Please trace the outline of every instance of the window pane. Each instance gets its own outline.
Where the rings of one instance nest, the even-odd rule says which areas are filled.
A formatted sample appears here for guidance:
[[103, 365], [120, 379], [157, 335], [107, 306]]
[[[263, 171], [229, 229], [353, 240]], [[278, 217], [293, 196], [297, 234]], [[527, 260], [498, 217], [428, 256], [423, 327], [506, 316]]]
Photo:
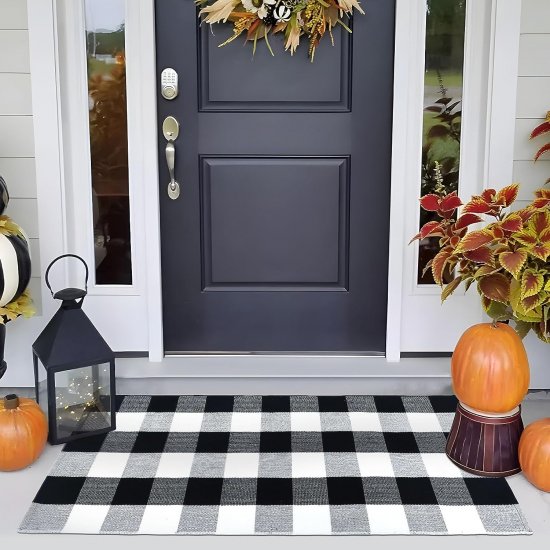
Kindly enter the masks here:
[[[463, 82], [463, 68], [466, 0], [427, 0], [425, 72], [421, 195], [437, 192], [447, 193], [458, 190]], [[419, 246], [418, 284], [435, 284], [430, 271], [422, 275], [425, 266], [439, 251], [438, 238], [423, 239]], [[420, 225], [435, 218], [432, 213], [421, 210]], [[437, 183], [437, 166], [441, 173], [441, 184]], [[453, 274], [447, 273], [445, 278], [448, 283]]]
[[96, 285], [110, 284], [129, 285], [132, 281], [128, 163], [125, 50], [125, 0], [85, 0], [90, 140], [93, 208], [95, 264]]

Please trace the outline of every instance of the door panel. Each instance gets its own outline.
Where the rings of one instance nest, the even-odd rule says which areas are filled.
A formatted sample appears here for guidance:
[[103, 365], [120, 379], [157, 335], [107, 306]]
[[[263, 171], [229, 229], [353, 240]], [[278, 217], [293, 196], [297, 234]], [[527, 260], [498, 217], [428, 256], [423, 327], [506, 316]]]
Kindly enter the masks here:
[[345, 289], [347, 278], [348, 250], [348, 159], [263, 157], [245, 158], [203, 158], [202, 184], [203, 258], [204, 290], [221, 289], [263, 290], [282, 291], [293, 289], [298, 290]]
[[[321, 111], [350, 111], [351, 71], [350, 65], [352, 40], [350, 34], [338, 27], [333, 31], [335, 47], [323, 48], [323, 60], [315, 64], [301, 58], [306, 55], [303, 48], [292, 58], [284, 51], [283, 42], [277, 36], [271, 41], [276, 55], [272, 56], [261, 42], [253, 58], [251, 50], [232, 47], [218, 47], [223, 35], [221, 28], [213, 35], [208, 25], [203, 25], [199, 33], [200, 45], [199, 79], [201, 106], [201, 111], [296, 111], [300, 112]], [[238, 45], [239, 39], [232, 46]], [[283, 74], [284, 82], [280, 81]]]
[[166, 143], [159, 130], [164, 332], [166, 352], [326, 352], [383, 353], [385, 348], [394, 32], [394, 6], [392, 0], [369, 0], [366, 16], [355, 16], [353, 35], [337, 30], [333, 49], [327, 36], [310, 64], [305, 45], [292, 57], [284, 51], [279, 36], [270, 39], [277, 57], [272, 57], [260, 42], [255, 57], [237, 41], [222, 48], [217, 47], [231, 31], [219, 24], [212, 37], [208, 25], [198, 26], [196, 8], [190, 0], [164, 0], [156, 2], [157, 72], [171, 66], [179, 73], [180, 95], [173, 101], [158, 99], [159, 129], [166, 115], [175, 116], [182, 125], [176, 143], [176, 178], [183, 189], [175, 202], [167, 197]]

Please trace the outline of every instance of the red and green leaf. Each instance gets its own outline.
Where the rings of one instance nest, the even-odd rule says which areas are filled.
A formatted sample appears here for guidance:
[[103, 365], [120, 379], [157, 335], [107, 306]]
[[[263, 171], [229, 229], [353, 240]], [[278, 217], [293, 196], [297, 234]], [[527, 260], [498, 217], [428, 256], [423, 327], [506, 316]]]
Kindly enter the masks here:
[[454, 235], [454, 236], [450, 238], [449, 243], [453, 248], [457, 248], [456, 247], [459, 243], [461, 239], [458, 235]]
[[493, 203], [497, 192], [495, 189], [489, 188], [483, 191], [481, 195], [481, 198], [485, 201], [490, 204]]
[[540, 305], [546, 300], [548, 295], [542, 291], [541, 293], [525, 298], [521, 300], [521, 304], [525, 312], [529, 312], [535, 309]]
[[443, 236], [441, 229], [441, 222], [435, 221], [430, 221], [425, 224], [421, 229], [419, 233], [413, 237], [409, 243], [410, 244], [416, 240], [421, 239], [427, 238], [429, 236]]
[[519, 191], [519, 184], [513, 184], [503, 188], [499, 190], [497, 194], [494, 202], [498, 204], [502, 204], [506, 207], [510, 206], [516, 199]]
[[444, 302], [458, 287], [462, 281], [462, 276], [461, 278], [460, 276], [455, 278], [452, 282], [448, 283], [443, 289], [441, 295], [441, 301]]
[[447, 247], [443, 249], [434, 257], [431, 268], [433, 277], [436, 284], [441, 285], [443, 284], [443, 275], [448, 260], [453, 253], [452, 247]]
[[529, 249], [529, 253], [533, 256], [545, 262], [546, 262], [550, 255], [550, 244], [542, 244], [542, 243], [534, 246]]
[[523, 209], [516, 211], [515, 214], [519, 215], [522, 219], [524, 223], [528, 221], [534, 214], [537, 211], [530, 206]]
[[500, 273], [494, 273], [496, 274], [489, 275], [480, 279], [478, 283], [478, 289], [481, 294], [489, 299], [506, 304], [509, 300], [510, 294], [510, 281], [506, 276]]
[[499, 255], [499, 261], [503, 268], [508, 272], [516, 279], [517, 279], [521, 270], [527, 261], [528, 255], [526, 251], [520, 248], [519, 250], [512, 252], [511, 251], [503, 252]]
[[470, 212], [469, 214], [465, 214], [460, 216], [456, 221], [454, 226], [456, 230], [462, 229], [476, 223], [482, 222], [484, 220], [479, 216]]
[[468, 213], [481, 214], [490, 212], [492, 208], [490, 204], [481, 197], [475, 197], [463, 207], [462, 212], [464, 214]]
[[550, 132], [550, 121], [546, 120], [546, 121], [539, 125], [534, 128], [530, 135], [530, 139], [533, 139], [537, 137], [546, 133]]
[[426, 274], [427, 272], [431, 270], [431, 267], [433, 263], [433, 259], [432, 259], [430, 260], [429, 260], [423, 269], [422, 274], [422, 279]]
[[441, 198], [437, 195], [433, 194], [429, 194], [424, 196], [420, 199], [420, 203], [422, 208], [427, 211], [435, 211], [439, 210], [439, 206]]
[[537, 241], [537, 235], [532, 231], [526, 229], [513, 235], [513, 238], [520, 243], [528, 247], [536, 245]]
[[475, 272], [474, 279], [478, 280], [489, 275], [491, 275], [498, 272], [500, 268], [493, 266], [489, 265], [485, 265], [481, 267]]
[[492, 233], [495, 239], [500, 239], [504, 238], [505, 234], [504, 230], [503, 230], [499, 224], [495, 224], [491, 226]]
[[464, 255], [467, 259], [475, 263], [493, 265], [494, 256], [493, 252], [490, 248], [486, 246], [481, 247], [470, 251], [465, 252]]
[[546, 198], [550, 199], [550, 189], [540, 188], [535, 191], [535, 196], [538, 198]]
[[529, 229], [533, 231], [536, 235], [540, 235], [546, 230], [550, 229], [550, 211], [542, 211], [536, 213], [530, 220], [528, 225]]
[[547, 198], [543, 197], [541, 198], [537, 198], [530, 204], [531, 208], [536, 209], [543, 209], [547, 207], [550, 203], [550, 198]]
[[454, 192], [441, 199], [440, 205], [440, 210], [443, 212], [448, 212], [453, 211], [462, 205], [461, 199], [457, 196], [455, 192]]
[[516, 214], [517, 213], [513, 213], [506, 216], [505, 219], [498, 225], [505, 231], [512, 232], [516, 232], [520, 231], [523, 227], [523, 221], [520, 215]]
[[425, 224], [422, 228], [420, 232], [421, 238], [425, 238], [429, 236], [441, 236], [444, 234], [440, 231], [441, 229], [441, 223], [436, 221], [432, 221]]
[[522, 273], [521, 284], [521, 298], [524, 299], [533, 296], [537, 294], [543, 289], [544, 283], [544, 278], [542, 274], [535, 271], [531, 269], [527, 269]]
[[479, 248], [492, 242], [494, 238], [490, 231], [485, 230], [474, 231], [466, 235], [461, 241], [457, 248], [457, 252], [467, 252]]

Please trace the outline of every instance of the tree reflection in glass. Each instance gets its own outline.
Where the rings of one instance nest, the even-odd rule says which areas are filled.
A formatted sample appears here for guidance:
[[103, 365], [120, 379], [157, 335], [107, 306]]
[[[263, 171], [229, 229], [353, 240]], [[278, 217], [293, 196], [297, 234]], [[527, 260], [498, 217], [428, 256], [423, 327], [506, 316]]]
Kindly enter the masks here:
[[97, 285], [132, 285], [128, 158], [126, 91], [124, 0], [85, 0], [90, 143], [93, 207], [95, 258], [95, 277]]
[[[466, 0], [427, 0], [424, 99], [421, 187], [421, 195], [437, 192], [438, 184], [444, 193], [458, 191], [459, 174], [462, 104]], [[438, 238], [428, 238], [421, 241], [419, 247], [418, 284], [435, 284], [430, 269], [423, 273], [426, 265], [439, 251]], [[430, 220], [430, 213], [421, 209], [420, 220], [420, 227]], [[452, 274], [447, 273], [445, 279], [452, 278]], [[435, 169], [439, 165], [440, 173]]]

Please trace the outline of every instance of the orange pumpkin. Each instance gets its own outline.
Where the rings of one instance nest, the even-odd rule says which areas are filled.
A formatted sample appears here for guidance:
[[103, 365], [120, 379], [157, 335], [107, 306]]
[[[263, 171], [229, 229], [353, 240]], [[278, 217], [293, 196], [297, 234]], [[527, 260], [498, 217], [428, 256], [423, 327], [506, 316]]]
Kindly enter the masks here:
[[504, 413], [512, 410], [521, 402], [528, 390], [530, 377], [529, 366], [526, 352], [521, 339], [513, 328], [504, 323], [481, 323], [473, 326], [466, 330], [459, 340], [452, 357], [451, 372], [454, 392], [459, 400], [466, 405], [481, 412]]
[[550, 418], [546, 418], [537, 421], [529, 425], [524, 431], [521, 436], [519, 444], [519, 462], [525, 476], [534, 486], [543, 491], [550, 492]]
[[36, 460], [43, 450], [46, 442], [48, 429], [46, 416], [33, 399], [20, 398], [12, 394], [0, 401], [0, 471], [12, 471], [25, 468]]

